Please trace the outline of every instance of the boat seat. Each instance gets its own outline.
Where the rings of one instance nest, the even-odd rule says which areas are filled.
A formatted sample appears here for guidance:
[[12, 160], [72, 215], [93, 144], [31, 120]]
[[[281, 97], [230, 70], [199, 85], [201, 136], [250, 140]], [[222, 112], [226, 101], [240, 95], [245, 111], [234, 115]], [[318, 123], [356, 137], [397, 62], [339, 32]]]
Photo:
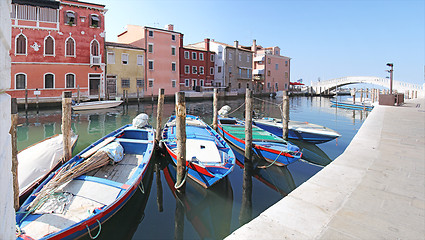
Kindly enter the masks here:
[[151, 143], [154, 141], [148, 140], [133, 139], [123, 138], [116, 138], [115, 141], [118, 142], [122, 142], [135, 143], [139, 143], [146, 144]]

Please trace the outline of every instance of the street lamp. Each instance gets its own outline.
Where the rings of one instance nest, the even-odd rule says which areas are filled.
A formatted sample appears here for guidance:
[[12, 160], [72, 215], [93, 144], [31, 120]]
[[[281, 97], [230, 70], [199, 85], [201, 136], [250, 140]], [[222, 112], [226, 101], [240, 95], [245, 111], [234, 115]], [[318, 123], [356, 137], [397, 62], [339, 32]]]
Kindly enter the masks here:
[[390, 68], [391, 69], [386, 71], [390, 73], [390, 90], [389, 88], [390, 94], [392, 94], [392, 90], [393, 76], [393, 63], [387, 63], [386, 65], [390, 67]]

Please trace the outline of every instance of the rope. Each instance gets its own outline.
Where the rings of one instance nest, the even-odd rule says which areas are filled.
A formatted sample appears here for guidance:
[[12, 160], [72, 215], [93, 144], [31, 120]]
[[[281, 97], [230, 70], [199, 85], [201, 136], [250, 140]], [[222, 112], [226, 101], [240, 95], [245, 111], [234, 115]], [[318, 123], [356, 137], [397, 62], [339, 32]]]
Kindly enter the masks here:
[[19, 237], [22, 233], [22, 231], [18, 225], [16, 225], [16, 236], [18, 236]]
[[89, 235], [91, 239], [95, 239], [100, 235], [101, 231], [101, 224], [99, 220], [97, 218], [96, 221], [97, 221], [99, 226], [99, 230], [97, 234], [95, 234], [97, 235], [93, 237], [91, 234], [90, 230], [87, 224], [86, 227]]
[[187, 169], [186, 169], [184, 178], [181, 183], [177, 186], [176, 187], [177, 182], [175, 183], [174, 188], [177, 190], [181, 188], [184, 184], [186, 180], [187, 176]]
[[142, 194], [146, 193], [144, 191], [143, 182], [141, 182], [138, 186], [139, 190], [143, 193]]
[[228, 115], [229, 115], [235, 112], [243, 106], [245, 105], [245, 102], [243, 103], [237, 108], [233, 111], [227, 114]]
[[274, 161], [267, 166], [259, 166], [257, 167], [263, 169], [271, 167], [277, 160], [279, 157], [284, 151], [282, 150], [278, 155]]
[[265, 102], [271, 104], [279, 106], [283, 104], [282, 103], [278, 103], [280, 104], [276, 103], [262, 99], [254, 97], [253, 98], [253, 99]]

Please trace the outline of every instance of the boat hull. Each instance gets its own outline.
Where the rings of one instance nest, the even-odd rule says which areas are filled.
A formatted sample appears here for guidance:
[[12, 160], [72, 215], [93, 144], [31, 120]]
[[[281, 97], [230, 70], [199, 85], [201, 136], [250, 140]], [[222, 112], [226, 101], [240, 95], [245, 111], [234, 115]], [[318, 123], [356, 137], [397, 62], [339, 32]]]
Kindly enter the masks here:
[[116, 107], [120, 105], [123, 101], [119, 100], [121, 101], [99, 101], [87, 102], [73, 105], [72, 108], [74, 111], [85, 110], [103, 109]]
[[333, 107], [346, 108], [344, 109], [359, 110], [372, 111], [373, 107], [374, 106], [362, 104], [353, 104], [344, 102], [340, 102], [332, 100], [331, 101]]

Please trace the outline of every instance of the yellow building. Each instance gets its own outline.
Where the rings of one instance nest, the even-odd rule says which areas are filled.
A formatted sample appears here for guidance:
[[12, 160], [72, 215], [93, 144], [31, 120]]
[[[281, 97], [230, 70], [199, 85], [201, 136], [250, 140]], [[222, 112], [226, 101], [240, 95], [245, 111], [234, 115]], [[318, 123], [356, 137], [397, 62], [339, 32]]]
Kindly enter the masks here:
[[123, 91], [127, 90], [129, 98], [137, 98], [137, 90], [139, 93], [139, 97], [142, 98], [145, 94], [145, 49], [133, 45], [110, 42], [105, 42], [106, 47], [107, 57], [106, 62], [107, 66], [106, 71], [106, 76], [107, 94], [111, 100], [117, 97], [123, 97]]

